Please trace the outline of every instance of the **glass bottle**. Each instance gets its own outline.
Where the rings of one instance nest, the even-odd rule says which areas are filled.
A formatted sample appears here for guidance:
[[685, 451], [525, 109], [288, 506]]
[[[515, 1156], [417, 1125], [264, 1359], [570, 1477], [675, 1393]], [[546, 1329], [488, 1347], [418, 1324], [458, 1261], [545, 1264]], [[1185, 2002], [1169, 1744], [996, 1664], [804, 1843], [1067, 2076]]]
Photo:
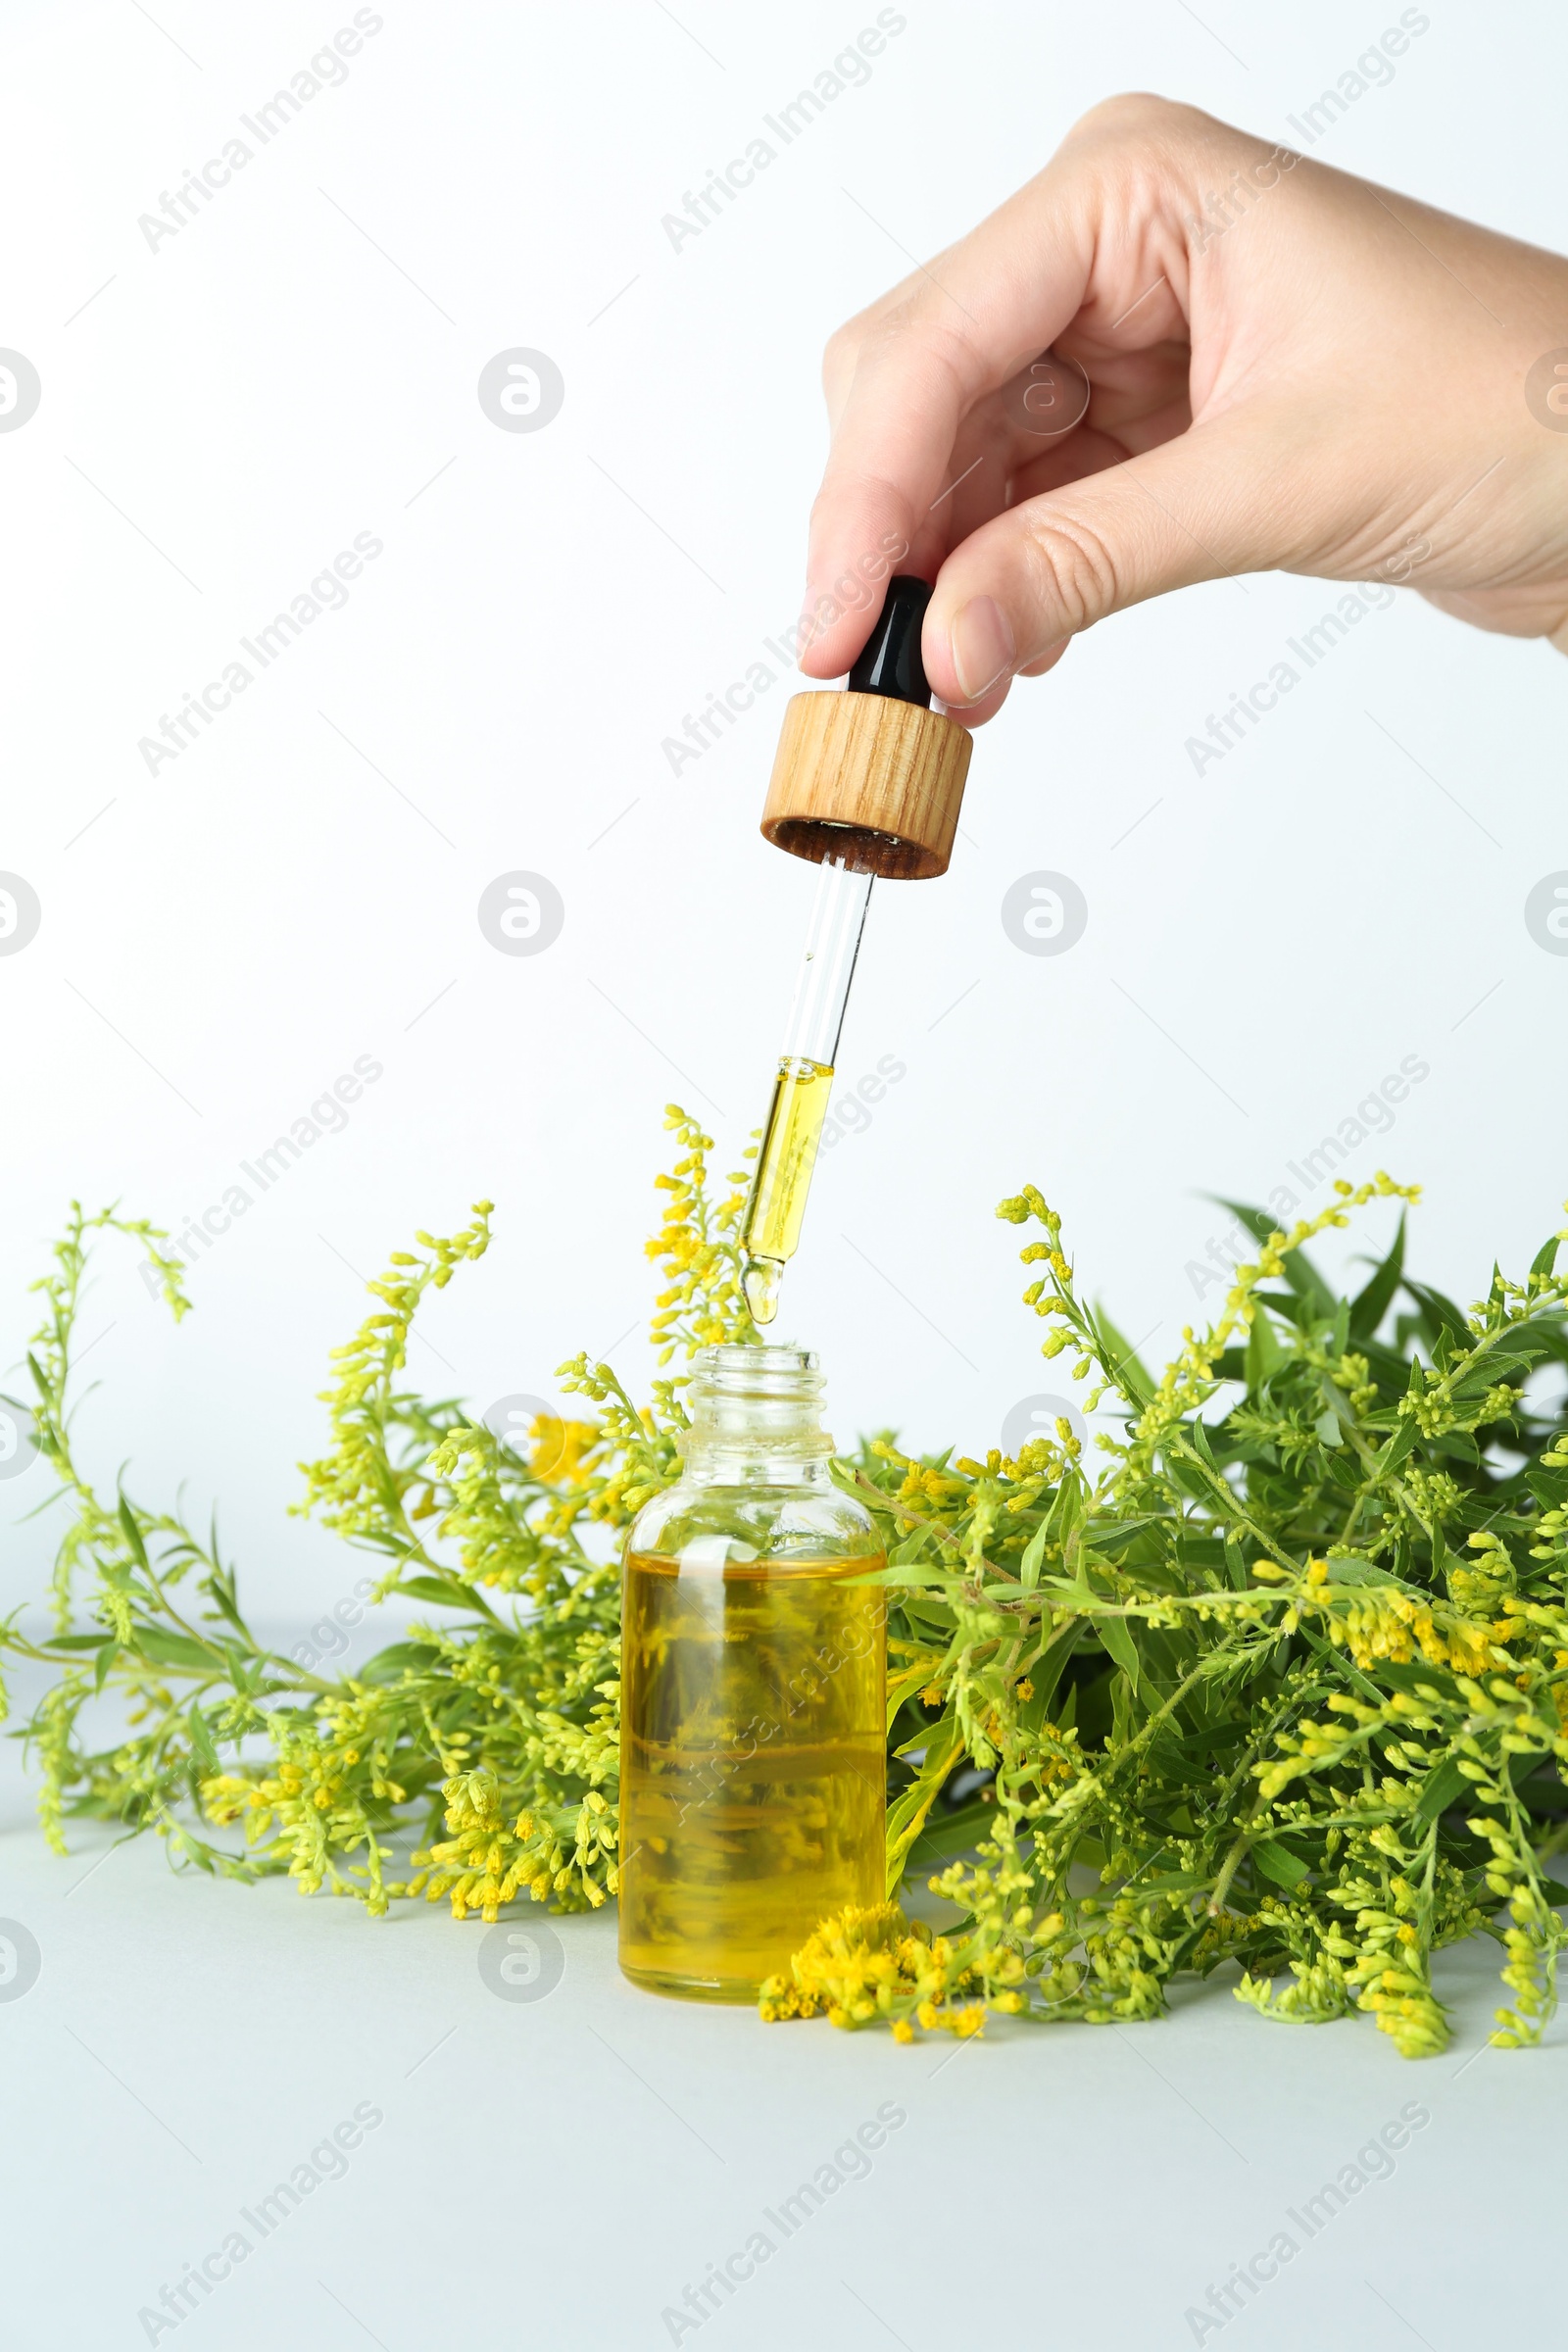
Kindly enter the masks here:
[[681, 1482], [644, 1506], [627, 1538], [623, 1605], [619, 1961], [625, 1975], [648, 1989], [709, 2001], [751, 2001], [830, 1912], [885, 1899], [885, 1603], [883, 1587], [856, 1581], [884, 1564], [869, 1512], [831, 1483], [832, 1439], [819, 1425], [823, 1385], [813, 1353], [790, 1347], [732, 1346], [707, 1348], [695, 1359]]

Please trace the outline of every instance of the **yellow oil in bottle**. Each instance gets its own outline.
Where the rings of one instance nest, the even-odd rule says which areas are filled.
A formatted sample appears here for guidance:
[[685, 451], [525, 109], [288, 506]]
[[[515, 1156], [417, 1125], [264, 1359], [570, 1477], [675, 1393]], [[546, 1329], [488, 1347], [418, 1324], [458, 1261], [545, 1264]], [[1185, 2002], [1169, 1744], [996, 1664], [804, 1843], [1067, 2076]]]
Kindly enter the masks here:
[[885, 1886], [885, 1625], [883, 1588], [851, 1581], [884, 1565], [875, 1552], [850, 1560], [730, 1561], [705, 1568], [650, 1553], [628, 1553], [624, 1581], [622, 1677], [620, 1965], [629, 1978], [653, 1990], [716, 2001], [754, 2001], [763, 1978], [781, 1970], [825, 1916], [845, 1906], [880, 1903]]
[[833, 1066], [798, 1056], [786, 1056], [780, 1060], [742, 1235], [742, 1245], [748, 1260], [743, 1283], [754, 1321], [762, 1326], [774, 1320], [783, 1267], [797, 1248], [834, 1074]]

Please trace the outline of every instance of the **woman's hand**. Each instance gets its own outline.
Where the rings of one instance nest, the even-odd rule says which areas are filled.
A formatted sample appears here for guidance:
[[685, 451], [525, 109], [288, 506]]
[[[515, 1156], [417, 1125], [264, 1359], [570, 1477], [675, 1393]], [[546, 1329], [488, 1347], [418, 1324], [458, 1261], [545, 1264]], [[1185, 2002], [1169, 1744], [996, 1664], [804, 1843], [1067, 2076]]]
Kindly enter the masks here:
[[1193, 581], [1272, 567], [1347, 580], [1407, 580], [1437, 605], [1485, 628], [1568, 640], [1568, 263], [1251, 137], [1183, 105], [1126, 95], [1084, 117], [1046, 170], [980, 226], [834, 334], [824, 362], [833, 446], [811, 519], [806, 669], [819, 678], [843, 674], [863, 643], [890, 568], [936, 579], [922, 646], [932, 688], [971, 725], [998, 710], [1013, 676], [1050, 669], [1075, 633], [1124, 607]]

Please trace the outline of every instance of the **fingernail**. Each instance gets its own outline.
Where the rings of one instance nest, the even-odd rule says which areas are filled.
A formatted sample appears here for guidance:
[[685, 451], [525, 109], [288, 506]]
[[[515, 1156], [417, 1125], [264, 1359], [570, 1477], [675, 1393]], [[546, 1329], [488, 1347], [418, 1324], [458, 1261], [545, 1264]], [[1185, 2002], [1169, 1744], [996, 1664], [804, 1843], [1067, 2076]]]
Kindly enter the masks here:
[[954, 666], [965, 703], [975, 703], [1012, 667], [1016, 648], [1008, 620], [994, 599], [981, 595], [966, 602], [955, 616], [950, 629], [950, 649]]

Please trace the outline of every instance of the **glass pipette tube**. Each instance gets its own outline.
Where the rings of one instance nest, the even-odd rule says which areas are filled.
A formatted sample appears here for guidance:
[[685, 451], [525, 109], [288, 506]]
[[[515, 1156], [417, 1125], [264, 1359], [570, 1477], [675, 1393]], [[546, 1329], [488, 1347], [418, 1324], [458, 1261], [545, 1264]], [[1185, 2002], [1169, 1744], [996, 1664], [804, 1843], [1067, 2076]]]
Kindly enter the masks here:
[[744, 1287], [754, 1322], [764, 1326], [775, 1318], [784, 1265], [796, 1250], [832, 1084], [842, 1026], [873, 878], [837, 858], [822, 862], [741, 1238], [746, 1260]]

